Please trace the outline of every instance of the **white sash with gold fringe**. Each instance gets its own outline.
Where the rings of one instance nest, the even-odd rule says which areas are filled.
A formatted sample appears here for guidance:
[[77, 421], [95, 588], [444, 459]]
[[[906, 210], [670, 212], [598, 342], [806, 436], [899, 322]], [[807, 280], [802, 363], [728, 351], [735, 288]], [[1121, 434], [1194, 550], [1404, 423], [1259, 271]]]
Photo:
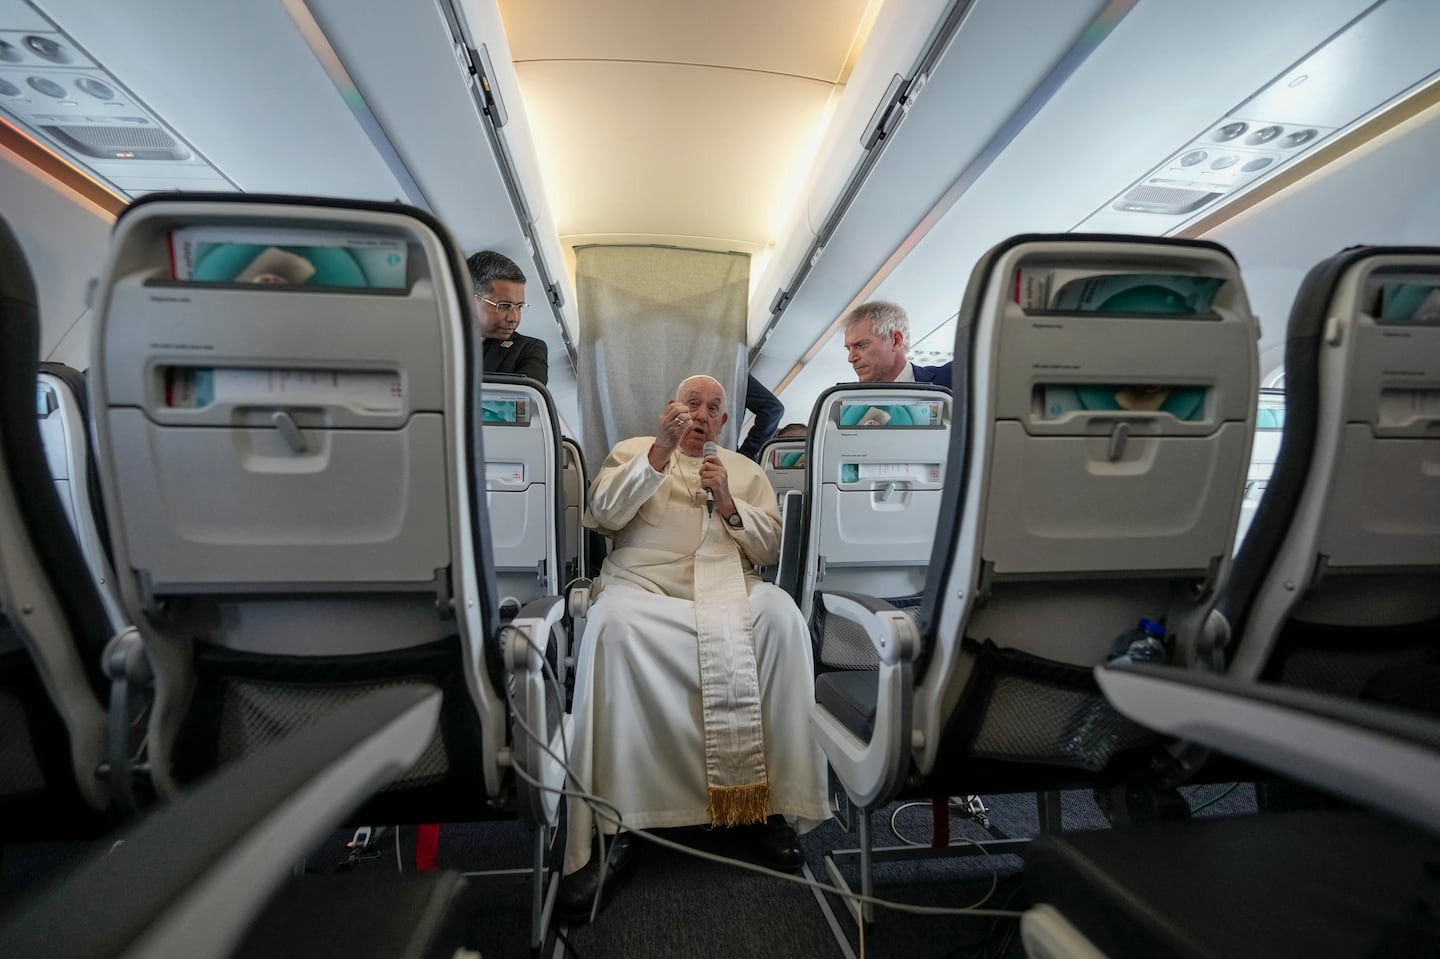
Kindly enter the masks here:
[[750, 607], [739, 549], [724, 529], [710, 529], [694, 560], [694, 603], [698, 645], [709, 818], [714, 827], [764, 821], [769, 811], [770, 796], [761, 719], [760, 695]]

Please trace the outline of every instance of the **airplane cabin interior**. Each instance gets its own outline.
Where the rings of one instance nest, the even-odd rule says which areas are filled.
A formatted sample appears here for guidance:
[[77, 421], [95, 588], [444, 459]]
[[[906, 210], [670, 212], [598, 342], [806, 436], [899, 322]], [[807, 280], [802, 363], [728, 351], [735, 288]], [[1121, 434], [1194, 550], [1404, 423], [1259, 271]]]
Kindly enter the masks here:
[[1081, 959], [1440, 956], [1440, 181], [1440, 5], [1430, 0], [780, 0], [243, 0], [232, 4], [0, 0], [0, 956], [856, 957]]

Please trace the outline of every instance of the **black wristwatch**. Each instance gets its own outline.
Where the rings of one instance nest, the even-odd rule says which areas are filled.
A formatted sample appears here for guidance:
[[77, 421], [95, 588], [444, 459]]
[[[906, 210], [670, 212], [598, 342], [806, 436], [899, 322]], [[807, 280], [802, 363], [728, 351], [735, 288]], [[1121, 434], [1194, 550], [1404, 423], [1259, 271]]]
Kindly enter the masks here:
[[743, 528], [742, 518], [738, 510], [726, 516], [725, 521], [731, 528], [738, 529]]

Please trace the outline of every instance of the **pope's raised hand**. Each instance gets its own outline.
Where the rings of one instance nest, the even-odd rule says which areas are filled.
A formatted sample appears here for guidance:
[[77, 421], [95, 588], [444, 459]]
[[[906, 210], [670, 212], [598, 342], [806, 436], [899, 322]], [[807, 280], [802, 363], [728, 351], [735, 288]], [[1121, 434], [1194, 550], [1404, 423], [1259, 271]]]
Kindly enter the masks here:
[[690, 427], [691, 421], [688, 406], [678, 401], [671, 401], [660, 416], [656, 436], [656, 444], [671, 450], [677, 447], [681, 439]]

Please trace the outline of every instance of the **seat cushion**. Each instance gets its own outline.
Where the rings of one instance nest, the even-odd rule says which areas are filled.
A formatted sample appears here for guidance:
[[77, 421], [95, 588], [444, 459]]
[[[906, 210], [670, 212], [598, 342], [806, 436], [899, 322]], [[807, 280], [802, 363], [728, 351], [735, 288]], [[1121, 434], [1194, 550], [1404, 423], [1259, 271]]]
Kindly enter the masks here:
[[848, 729], [862, 740], [868, 742], [874, 730], [878, 693], [879, 669], [833, 671], [821, 674], [816, 681], [816, 702], [828, 710]]
[[[1025, 881], [1028, 900], [1052, 905], [1109, 958], [1170, 956], [1191, 958], [1411, 956], [1398, 945], [1434, 933], [1416, 925], [1417, 903], [1426, 902], [1431, 915], [1440, 907], [1440, 882], [1425, 873], [1440, 864], [1440, 841], [1366, 813], [1328, 810], [1140, 826], [1099, 832], [1049, 834], [1036, 839], [1026, 851]], [[1440, 955], [1440, 942], [1433, 950], [1419, 954]]]

